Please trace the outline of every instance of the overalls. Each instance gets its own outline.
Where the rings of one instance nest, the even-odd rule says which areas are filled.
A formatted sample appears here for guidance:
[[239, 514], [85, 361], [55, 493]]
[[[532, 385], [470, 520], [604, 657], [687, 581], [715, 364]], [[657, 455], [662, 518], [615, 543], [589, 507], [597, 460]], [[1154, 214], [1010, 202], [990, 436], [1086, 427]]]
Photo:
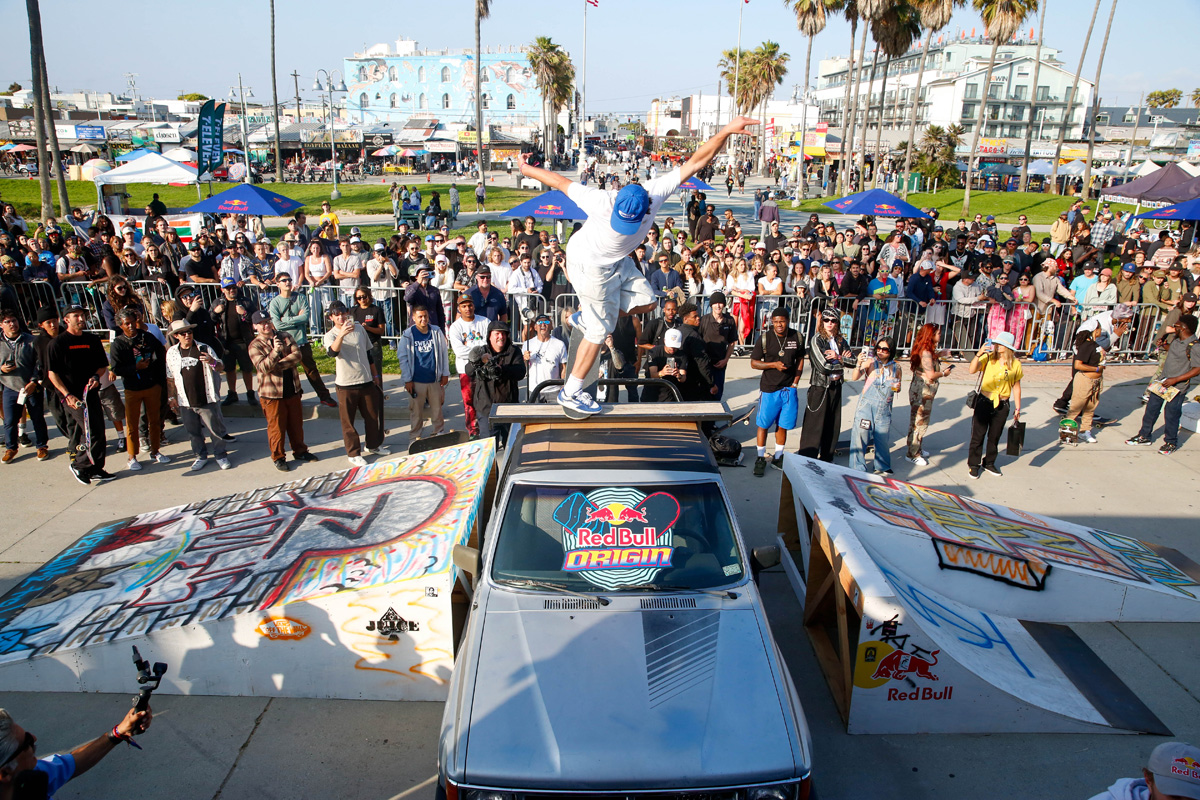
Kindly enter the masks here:
[[852, 469], [866, 471], [864, 452], [868, 436], [873, 436], [875, 472], [886, 472], [891, 470], [889, 437], [894, 394], [892, 382], [900, 379], [899, 368], [894, 360], [882, 366], [877, 359], [872, 359], [872, 374], [861, 394], [856, 408], [851, 435], [852, 439], [849, 464]]

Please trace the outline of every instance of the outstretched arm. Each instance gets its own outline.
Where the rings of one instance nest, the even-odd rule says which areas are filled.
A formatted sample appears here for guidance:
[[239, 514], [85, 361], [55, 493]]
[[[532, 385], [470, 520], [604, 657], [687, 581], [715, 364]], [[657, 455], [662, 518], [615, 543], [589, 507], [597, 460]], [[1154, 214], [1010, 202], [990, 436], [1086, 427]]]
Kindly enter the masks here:
[[748, 117], [740, 116], [735, 118], [713, 137], [698, 148], [694, 154], [680, 167], [681, 175], [681, 181], [685, 181], [692, 177], [709, 164], [723, 146], [730, 135], [744, 132], [749, 127], [759, 124], [759, 121]]
[[522, 175], [539, 181], [553, 189], [565, 192], [572, 182], [570, 179], [548, 170], [526, 164], [528, 154], [521, 154], [519, 168]]

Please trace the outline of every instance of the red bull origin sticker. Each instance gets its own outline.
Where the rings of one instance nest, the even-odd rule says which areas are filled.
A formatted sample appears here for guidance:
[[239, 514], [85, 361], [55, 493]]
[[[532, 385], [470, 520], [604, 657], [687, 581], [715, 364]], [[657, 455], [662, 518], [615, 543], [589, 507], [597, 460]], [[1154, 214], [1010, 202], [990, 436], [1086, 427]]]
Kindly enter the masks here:
[[664, 492], [646, 494], [628, 487], [607, 487], [587, 493], [572, 493], [555, 508], [554, 519], [562, 526], [564, 554], [562, 570], [579, 575], [600, 588], [608, 589], [651, 582], [663, 568], [670, 568], [674, 549], [671, 545], [672, 529], [680, 515], [680, 504], [675, 497]]

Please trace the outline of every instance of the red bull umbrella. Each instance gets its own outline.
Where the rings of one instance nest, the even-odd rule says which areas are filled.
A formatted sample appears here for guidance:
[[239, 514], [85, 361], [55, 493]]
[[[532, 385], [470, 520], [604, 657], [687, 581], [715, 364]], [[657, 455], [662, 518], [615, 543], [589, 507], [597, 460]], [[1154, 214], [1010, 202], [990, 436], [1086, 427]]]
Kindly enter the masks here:
[[681, 182], [680, 187], [682, 189], [705, 192], [714, 191], [713, 187], [696, 177], [694, 176], [685, 181]]
[[[1200, 197], [1173, 205], [1144, 212], [1137, 215], [1134, 219], [1153, 219], [1200, 220]], [[1197, 179], [1198, 189], [1200, 189], [1200, 179]]]
[[274, 216], [284, 216], [303, 206], [303, 203], [251, 184], [238, 184], [238, 185], [194, 205], [185, 211], [192, 213], [214, 213]]
[[501, 214], [501, 216], [522, 218], [530, 216], [541, 219], [586, 220], [587, 216], [585, 212], [569, 199], [565, 193], [557, 190], [553, 190], [531, 199]]
[[828, 206], [843, 214], [912, 218], [930, 218], [927, 214], [896, 196], [879, 189], [872, 189], [850, 195], [837, 200], [826, 201], [824, 205]]

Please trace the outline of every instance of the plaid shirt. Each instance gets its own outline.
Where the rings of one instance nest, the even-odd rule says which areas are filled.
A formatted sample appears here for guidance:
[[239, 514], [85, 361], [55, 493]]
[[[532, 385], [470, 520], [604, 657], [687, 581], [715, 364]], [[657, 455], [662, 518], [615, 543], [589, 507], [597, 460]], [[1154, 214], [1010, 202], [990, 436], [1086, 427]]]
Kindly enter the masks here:
[[257, 335], [248, 345], [248, 354], [255, 367], [259, 381], [259, 395], [268, 399], [282, 399], [284, 394], [284, 384], [285, 376], [294, 383], [297, 395], [302, 392], [296, 367], [301, 361], [301, 353], [294, 339], [287, 334], [281, 332], [284, 339], [284, 347], [281, 353], [276, 354], [274, 350], [274, 336]]
[[1115, 233], [1113, 226], [1106, 222], [1097, 222], [1092, 226], [1091, 233], [1091, 245], [1101, 250], [1113, 239]]

